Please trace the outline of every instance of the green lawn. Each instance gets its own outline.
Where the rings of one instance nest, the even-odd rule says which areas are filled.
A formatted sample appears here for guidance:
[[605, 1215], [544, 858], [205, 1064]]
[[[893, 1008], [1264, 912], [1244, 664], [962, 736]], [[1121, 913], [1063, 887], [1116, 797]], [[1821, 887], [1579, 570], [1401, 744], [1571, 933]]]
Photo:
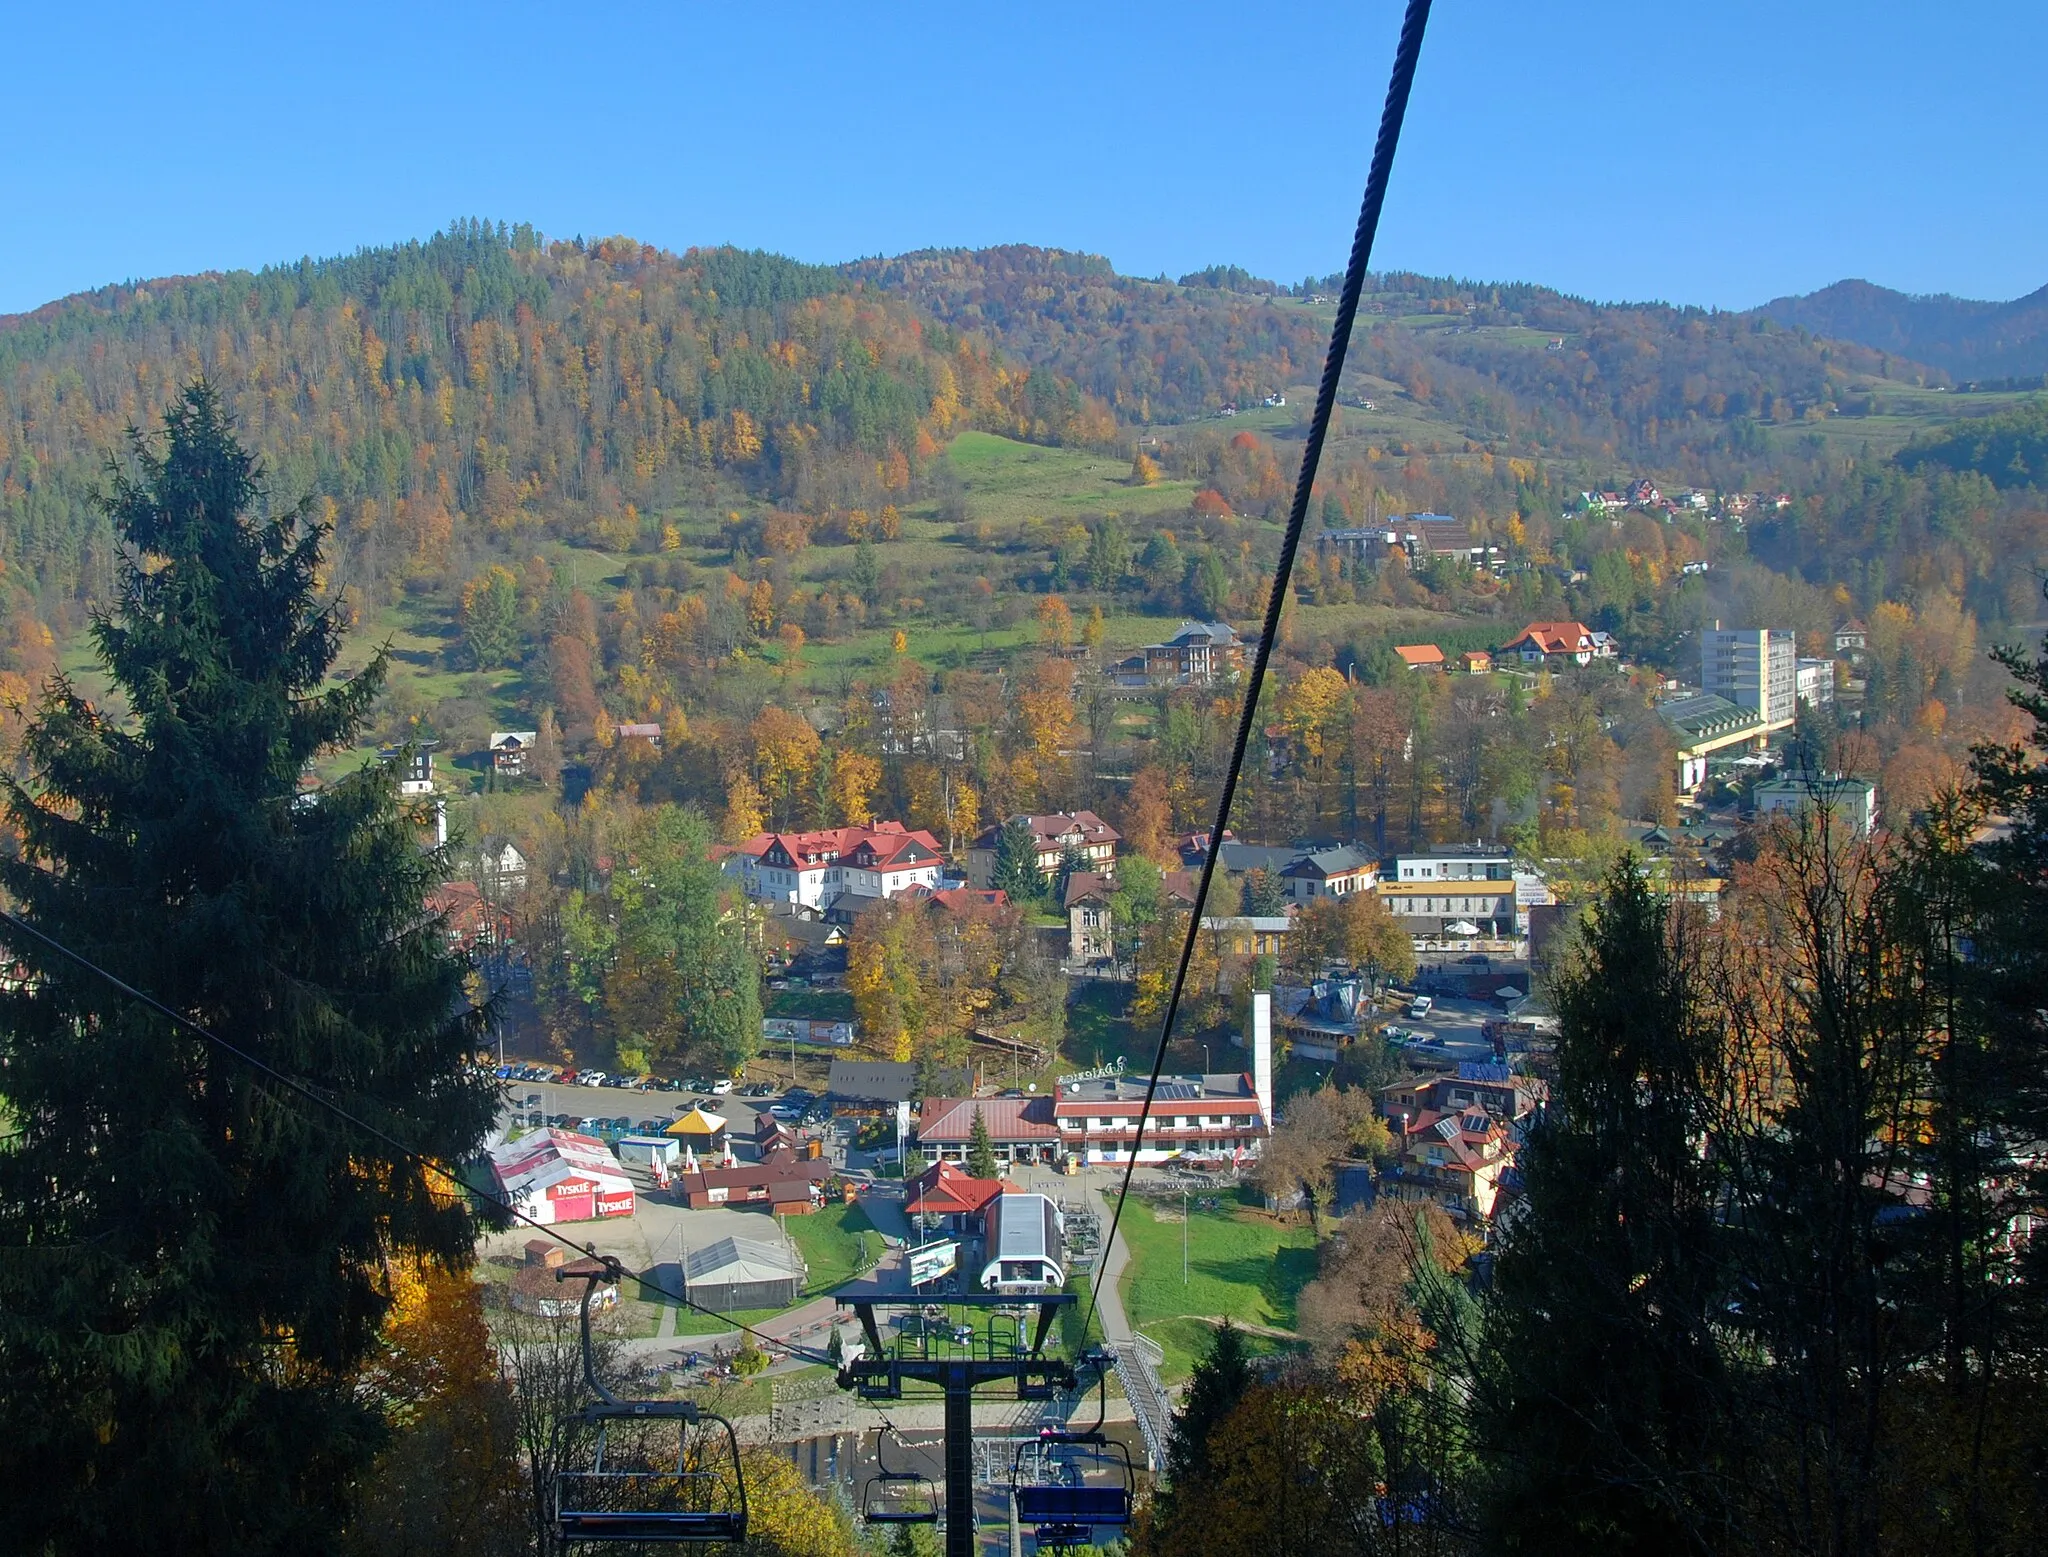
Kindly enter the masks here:
[[1013, 521], [1033, 517], [1075, 517], [1086, 512], [1159, 513], [1185, 510], [1195, 493], [1195, 482], [1163, 479], [1148, 487], [1129, 485], [1129, 462], [1080, 450], [1029, 445], [984, 432], [962, 433], [949, 448], [948, 457], [967, 490], [970, 511], [976, 520]]
[[[853, 1021], [856, 1014], [851, 996], [844, 991], [797, 989], [785, 989], [766, 992], [763, 1010], [763, 1016], [778, 1018], [802, 1018], [820, 1021]], [[766, 1048], [771, 1052], [775, 1046], [769, 1043]]]
[[867, 1232], [870, 1255], [879, 1258], [882, 1245], [869, 1220], [859, 1204], [828, 1204], [824, 1209], [809, 1215], [782, 1218], [791, 1239], [802, 1253], [809, 1271], [804, 1295], [807, 1300], [844, 1285], [859, 1269], [858, 1258], [860, 1235]]
[[1228, 1316], [1251, 1324], [1292, 1330], [1298, 1293], [1315, 1274], [1317, 1255], [1310, 1229], [1279, 1222], [1261, 1211], [1248, 1190], [1237, 1199], [1226, 1195], [1219, 1211], [1195, 1210], [1188, 1222], [1188, 1280], [1182, 1276], [1182, 1224], [1177, 1212], [1164, 1221], [1148, 1206], [1134, 1202], [1125, 1211], [1120, 1230], [1131, 1256], [1121, 1289], [1124, 1310], [1132, 1325], [1158, 1341], [1167, 1354], [1162, 1376], [1171, 1381], [1185, 1376], [1203, 1344], [1203, 1325], [1168, 1321]]

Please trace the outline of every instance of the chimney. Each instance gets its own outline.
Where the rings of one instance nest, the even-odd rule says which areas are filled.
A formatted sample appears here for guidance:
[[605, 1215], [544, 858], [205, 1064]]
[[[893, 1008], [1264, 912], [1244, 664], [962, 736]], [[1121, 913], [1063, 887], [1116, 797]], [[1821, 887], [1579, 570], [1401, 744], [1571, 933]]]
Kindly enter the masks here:
[[1271, 993], [1267, 990], [1255, 990], [1251, 998], [1251, 1011], [1254, 1088], [1262, 1116], [1270, 1130], [1273, 1118], [1272, 1046], [1271, 1021]]

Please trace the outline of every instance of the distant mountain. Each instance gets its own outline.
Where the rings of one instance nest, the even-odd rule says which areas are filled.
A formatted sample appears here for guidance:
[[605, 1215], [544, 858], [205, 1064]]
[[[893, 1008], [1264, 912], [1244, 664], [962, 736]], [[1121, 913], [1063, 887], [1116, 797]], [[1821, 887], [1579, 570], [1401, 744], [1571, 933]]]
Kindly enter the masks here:
[[1962, 379], [2024, 377], [2048, 373], [2048, 286], [2010, 302], [1977, 301], [1945, 295], [1909, 295], [1859, 280], [1845, 280], [1808, 295], [1775, 299], [1754, 312], [1782, 324], [1802, 328], [1815, 335], [1845, 340], [1938, 367]]

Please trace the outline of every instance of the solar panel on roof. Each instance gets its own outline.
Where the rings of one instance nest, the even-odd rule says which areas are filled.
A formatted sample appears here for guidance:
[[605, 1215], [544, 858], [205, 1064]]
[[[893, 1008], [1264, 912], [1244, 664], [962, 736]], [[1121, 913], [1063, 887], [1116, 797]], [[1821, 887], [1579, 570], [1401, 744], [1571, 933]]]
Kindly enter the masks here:
[[1190, 1083], [1178, 1082], [1165, 1082], [1160, 1085], [1156, 1094], [1158, 1098], [1169, 1100], [1191, 1100], [1201, 1095], [1197, 1088]]

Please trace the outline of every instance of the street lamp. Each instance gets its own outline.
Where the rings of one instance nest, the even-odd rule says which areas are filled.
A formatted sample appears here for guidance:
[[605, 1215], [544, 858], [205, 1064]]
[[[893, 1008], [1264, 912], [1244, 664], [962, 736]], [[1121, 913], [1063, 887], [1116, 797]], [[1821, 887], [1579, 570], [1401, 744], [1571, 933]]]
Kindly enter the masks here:
[[1184, 1207], [1183, 1226], [1183, 1281], [1185, 1287], [1189, 1281], [1189, 1215], [1190, 1211], [1188, 1190], [1184, 1187], [1183, 1192]]
[[1210, 1046], [1206, 1043], [1202, 1045], [1204, 1054], [1204, 1074], [1205, 1078], [1209, 1074], [1211, 1069], [1210, 1056]]

